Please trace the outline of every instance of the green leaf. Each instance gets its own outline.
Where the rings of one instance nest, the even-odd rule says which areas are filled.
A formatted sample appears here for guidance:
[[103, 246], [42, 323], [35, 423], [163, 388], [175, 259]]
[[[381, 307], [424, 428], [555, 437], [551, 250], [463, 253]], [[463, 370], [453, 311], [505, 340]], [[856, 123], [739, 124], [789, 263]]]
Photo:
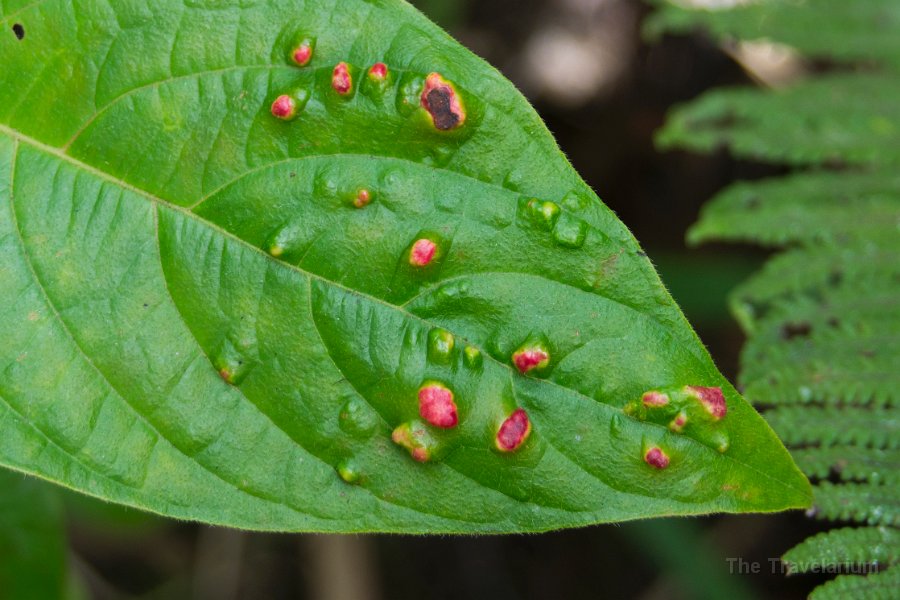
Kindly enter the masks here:
[[[26, 36], [0, 35], [0, 257], [0, 373], [0, 461], [106, 499], [176, 517], [267, 530], [446, 532], [534, 531], [667, 514], [776, 510], [809, 505], [811, 488], [767, 425], [723, 378], [673, 302], [633, 237], [574, 172], [535, 113], [511, 84], [404, 3], [396, 1], [155, 2], [45, 0], [5, 7], [4, 23], [19, 22]], [[666, 407], [644, 407], [641, 396], [650, 390], [669, 395]], [[685, 387], [722, 388], [728, 412], [722, 419], [717, 391]], [[366, 70], [377, 61], [388, 65], [385, 77]]]
[[62, 598], [66, 589], [66, 548], [62, 506], [55, 490], [43, 482], [0, 468], [0, 597], [18, 600], [41, 600]]

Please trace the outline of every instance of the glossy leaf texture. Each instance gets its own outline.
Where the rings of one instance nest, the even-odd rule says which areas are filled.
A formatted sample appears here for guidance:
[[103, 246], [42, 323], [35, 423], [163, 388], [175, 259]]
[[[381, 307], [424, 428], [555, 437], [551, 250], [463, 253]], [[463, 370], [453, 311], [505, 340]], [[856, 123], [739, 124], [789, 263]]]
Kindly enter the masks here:
[[97, 496], [175, 517], [265, 530], [436, 532], [535, 531], [659, 515], [778, 510], [809, 505], [810, 488], [773, 432], [722, 376], [664, 288], [637, 242], [572, 169], [533, 110], [506, 80], [406, 4], [396, 1], [168, 1], [140, 3], [111, 0], [7, 2], [0, 39], [0, 340], [0, 462]]

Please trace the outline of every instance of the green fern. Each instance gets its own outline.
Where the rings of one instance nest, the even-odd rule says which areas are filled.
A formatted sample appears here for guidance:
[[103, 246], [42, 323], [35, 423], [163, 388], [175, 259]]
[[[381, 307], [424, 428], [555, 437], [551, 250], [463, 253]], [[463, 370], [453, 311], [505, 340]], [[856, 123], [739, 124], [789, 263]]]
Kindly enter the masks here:
[[900, 410], [887, 408], [862, 410], [852, 407], [790, 406], [771, 410], [766, 413], [766, 417], [772, 427], [787, 444], [797, 446], [810, 444], [825, 448], [836, 445], [843, 444], [884, 449], [900, 449]]
[[858, 480], [896, 484], [900, 483], [900, 450], [890, 449], [869, 448], [856, 445], [841, 445], [833, 447], [797, 448], [793, 453], [795, 460], [806, 475], [812, 478], [826, 479], [833, 475], [844, 481], [853, 481]]
[[896, 600], [897, 591], [900, 586], [900, 566], [895, 566], [882, 572], [864, 577], [852, 575], [842, 575], [818, 588], [810, 596], [810, 600], [846, 600], [850, 598], [866, 598], [870, 600]]
[[[769, 409], [764, 416], [792, 450], [800, 468], [816, 483], [813, 517], [866, 525], [832, 530], [809, 539], [787, 552], [782, 559], [796, 572], [827, 568], [827, 572], [851, 571], [816, 589], [810, 598], [894, 598], [900, 586], [900, 308], [900, 132], [900, 4], [896, 0], [764, 0], [728, 10], [698, 11], [665, 4], [646, 26], [650, 36], [704, 28], [723, 43], [764, 39], [788, 45], [807, 57], [834, 60], [843, 69], [807, 77], [782, 90], [749, 89], [715, 90], [674, 111], [658, 138], [659, 145], [709, 152], [726, 146], [738, 157], [787, 164], [801, 169], [786, 177], [734, 184], [711, 201], [687, 237], [692, 244], [715, 240], [752, 243], [783, 249], [762, 270], [732, 293], [731, 307], [749, 338], [742, 353], [740, 381], [748, 398]], [[880, 571], [863, 577], [861, 566]]]
[[868, 62], [873, 61], [900, 69], [900, 37], [896, 34], [900, 26], [900, 4], [893, 0], [758, 0], [726, 11], [701, 11], [691, 10], [672, 4], [657, 12], [648, 21], [645, 31], [652, 38], [666, 32], [688, 32], [702, 27], [720, 39], [730, 38], [743, 40], [772, 39], [792, 47], [807, 56], [825, 57], [840, 61]]
[[805, 567], [834, 567], [849, 564], [857, 564], [872, 560], [882, 564], [890, 564], [900, 560], [900, 531], [887, 527], [864, 527], [860, 528], [848, 527], [821, 533], [808, 539], [786, 553], [783, 558], [792, 569], [801, 570]]

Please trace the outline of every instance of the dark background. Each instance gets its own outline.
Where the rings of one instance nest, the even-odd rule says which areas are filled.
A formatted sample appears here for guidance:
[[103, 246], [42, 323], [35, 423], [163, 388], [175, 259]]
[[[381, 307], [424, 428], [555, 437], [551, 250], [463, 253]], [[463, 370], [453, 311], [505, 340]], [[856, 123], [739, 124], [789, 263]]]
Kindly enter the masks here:
[[[147, 598], [372, 600], [465, 598], [469, 599], [688, 598], [802, 598], [822, 579], [813, 575], [786, 577], [770, 561], [821, 527], [800, 513], [655, 520], [530, 536], [454, 537], [285, 535], [246, 533], [158, 519], [69, 495], [72, 569], [94, 599]], [[760, 265], [763, 255], [754, 249], [728, 246], [687, 249], [683, 238], [703, 203], [730, 181], [776, 173], [774, 167], [736, 162], [726, 154], [700, 156], [677, 152], [661, 153], [654, 148], [653, 135], [670, 107], [718, 85], [755, 85], [729, 54], [703, 35], [664, 39], [651, 46], [642, 42], [639, 25], [651, 8], [634, 0], [419, 0], [416, 5], [516, 83], [534, 104], [576, 169], [642, 242], [672, 292], [727, 377], [735, 381], [742, 335], [725, 308], [728, 291]], [[759, 573], [737, 571], [739, 557], [747, 570], [755, 562]]]

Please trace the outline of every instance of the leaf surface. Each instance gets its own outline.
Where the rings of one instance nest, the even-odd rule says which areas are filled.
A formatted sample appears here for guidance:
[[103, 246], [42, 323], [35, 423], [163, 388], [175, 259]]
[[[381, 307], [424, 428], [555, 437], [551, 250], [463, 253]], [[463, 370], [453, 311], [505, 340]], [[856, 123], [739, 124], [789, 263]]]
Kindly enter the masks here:
[[[266, 530], [440, 532], [536, 531], [657, 515], [776, 510], [809, 505], [810, 487], [767, 425], [718, 372], [630, 233], [573, 171], [532, 109], [511, 84], [404, 3], [395, 1], [215, 2], [42, 1], [1, 3], [6, 35], [0, 35], [0, 285], [0, 461], [94, 495], [175, 517]], [[727, 415], [714, 412], [687, 386], [722, 389]], [[647, 407], [642, 395], [655, 390], [672, 399], [665, 408]], [[311, 55], [302, 67], [291, 58], [304, 43]], [[677, 433], [670, 423], [682, 410], [688, 421]], [[388, 66], [384, 78], [368, 73], [376, 62]], [[423, 388], [438, 405], [424, 409]]]

